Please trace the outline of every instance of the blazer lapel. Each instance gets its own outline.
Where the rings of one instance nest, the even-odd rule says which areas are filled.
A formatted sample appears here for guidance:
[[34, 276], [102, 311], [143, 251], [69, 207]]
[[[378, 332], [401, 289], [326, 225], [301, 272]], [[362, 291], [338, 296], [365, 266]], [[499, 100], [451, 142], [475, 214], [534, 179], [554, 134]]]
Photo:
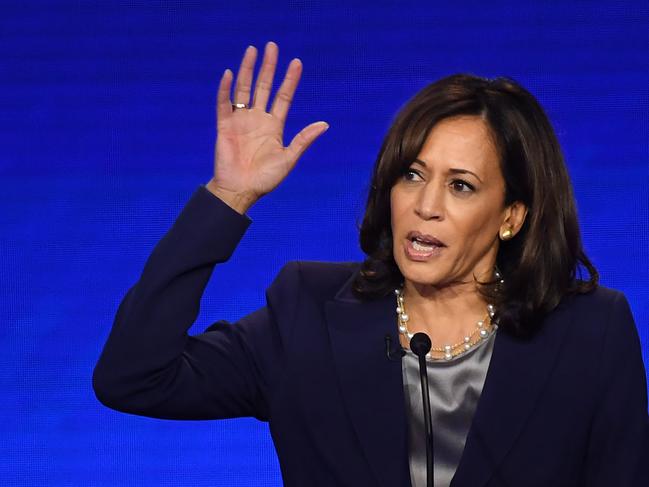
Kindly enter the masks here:
[[513, 445], [521, 431], [527, 418], [533, 411], [536, 401], [548, 380], [570, 321], [562, 305], [549, 314], [540, 330], [533, 338], [526, 340], [517, 339], [503, 332], [498, 332], [495, 341], [492, 356], [483, 389], [465, 445], [462, 457], [450, 486], [462, 486], [481, 487], [493, 476], [495, 471]]
[[396, 328], [395, 302], [392, 296], [373, 301], [363, 302], [355, 298], [350, 291], [350, 280], [334, 299], [326, 303], [326, 314], [336, 369], [345, 405], [368, 462], [380, 485], [393, 487], [410, 485], [407, 451], [407, 434], [401, 363], [399, 359], [389, 360], [386, 355], [385, 336], [390, 335], [393, 349], [397, 349], [399, 344]]

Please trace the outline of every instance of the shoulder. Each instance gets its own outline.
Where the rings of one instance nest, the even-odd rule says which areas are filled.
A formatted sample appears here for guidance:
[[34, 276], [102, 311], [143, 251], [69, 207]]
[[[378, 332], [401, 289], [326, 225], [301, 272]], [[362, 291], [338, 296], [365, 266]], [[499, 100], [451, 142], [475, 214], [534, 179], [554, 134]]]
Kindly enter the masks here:
[[628, 302], [624, 294], [620, 291], [602, 286], [599, 286], [591, 292], [580, 294], [575, 294], [564, 298], [554, 312], [563, 312], [568, 311], [572, 314], [574, 318], [580, 321], [587, 321], [593, 323], [602, 323], [610, 320], [611, 317], [618, 317], [619, 315], [630, 314]]
[[317, 299], [327, 300], [332, 299], [344, 288], [348, 287], [360, 268], [360, 262], [332, 262], [310, 261], [289, 261], [280, 271], [268, 290], [269, 295], [280, 295], [288, 292], [293, 297], [306, 293]]
[[601, 286], [599, 286], [591, 292], [580, 294], [575, 294], [565, 297], [554, 312], [568, 311], [579, 316], [592, 318], [595, 321], [600, 322], [611, 313], [619, 312], [620, 308], [628, 305], [625, 295], [621, 291]]
[[635, 348], [639, 347], [639, 337], [629, 304], [625, 296], [621, 291], [601, 286], [588, 293], [572, 295], [564, 299], [555, 310], [550, 313], [546, 322], [553, 322], [562, 326], [568, 326], [573, 333], [568, 334], [594, 346], [597, 343], [605, 347], [628, 347]]
[[624, 296], [622, 292], [618, 290], [598, 285], [595, 289], [589, 292], [583, 293], [569, 294], [564, 297], [558, 307], [559, 308], [587, 306], [612, 302], [620, 296]]

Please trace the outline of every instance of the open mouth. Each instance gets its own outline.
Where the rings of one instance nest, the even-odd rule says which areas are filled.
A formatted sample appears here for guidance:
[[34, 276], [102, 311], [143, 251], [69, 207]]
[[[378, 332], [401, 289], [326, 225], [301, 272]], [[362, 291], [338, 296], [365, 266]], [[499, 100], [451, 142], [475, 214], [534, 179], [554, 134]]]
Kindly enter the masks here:
[[438, 239], [433, 236], [412, 231], [408, 233], [405, 248], [406, 254], [410, 259], [419, 261], [427, 259], [440, 253], [442, 249], [446, 247], [446, 245]]
[[433, 250], [437, 247], [442, 247], [439, 245], [437, 245], [433, 243], [430, 243], [416, 239], [415, 239], [413, 240], [412, 241], [412, 248], [415, 250], [424, 252]]
[[410, 231], [407, 236], [407, 239], [414, 243], [421, 246], [429, 246], [445, 247], [446, 245], [441, 241], [435, 237], [427, 234], [423, 234], [419, 232], [415, 231]]

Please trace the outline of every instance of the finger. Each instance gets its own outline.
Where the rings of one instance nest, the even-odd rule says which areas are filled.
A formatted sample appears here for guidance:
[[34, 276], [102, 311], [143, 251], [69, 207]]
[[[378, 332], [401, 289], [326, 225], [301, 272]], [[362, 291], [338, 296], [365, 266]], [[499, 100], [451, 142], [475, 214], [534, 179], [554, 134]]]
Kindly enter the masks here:
[[275, 97], [270, 113], [280, 119], [283, 124], [285, 120], [288, 112], [302, 72], [302, 62], [298, 59], [293, 59], [289, 65], [284, 79]]
[[268, 101], [272, 87], [278, 56], [278, 46], [273, 41], [266, 44], [263, 61], [257, 78], [252, 107], [259, 108], [265, 111], [267, 106]]
[[245, 51], [237, 76], [234, 94], [234, 103], [250, 104], [250, 95], [255, 62], [257, 55], [257, 49], [253, 46], [249, 46]]
[[287, 149], [288, 155], [293, 165], [297, 161], [308, 147], [321, 135], [330, 127], [326, 122], [320, 121], [321, 122], [316, 122], [309, 125], [300, 131], [292, 140]]
[[226, 69], [220, 81], [217, 96], [216, 111], [217, 121], [226, 119], [232, 112], [232, 104], [230, 100], [230, 93], [233, 77], [233, 73], [228, 69]]

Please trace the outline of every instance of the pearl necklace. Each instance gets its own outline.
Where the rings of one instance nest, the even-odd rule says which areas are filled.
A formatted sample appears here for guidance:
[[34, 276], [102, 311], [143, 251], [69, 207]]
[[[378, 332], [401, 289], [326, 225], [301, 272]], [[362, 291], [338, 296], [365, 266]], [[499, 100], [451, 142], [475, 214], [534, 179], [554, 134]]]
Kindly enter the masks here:
[[[498, 325], [491, 320], [495, 314], [495, 307], [491, 304], [487, 304], [487, 315], [476, 323], [476, 328], [471, 334], [464, 336], [463, 340], [454, 344], [447, 344], [442, 347], [432, 347], [426, 358], [430, 360], [438, 360], [443, 359], [447, 361], [451, 360], [458, 355], [463, 354], [474, 348], [480, 343], [488, 338], [498, 329]], [[406, 311], [402, 287], [394, 290], [396, 296], [397, 304], [396, 310], [398, 319], [398, 324], [399, 332], [407, 339], [409, 343], [414, 334], [409, 331], [408, 326], [409, 317]], [[443, 357], [432, 357], [433, 352], [443, 353]], [[500, 278], [499, 273], [496, 273], [496, 278]], [[501, 285], [504, 281], [500, 280]]]

